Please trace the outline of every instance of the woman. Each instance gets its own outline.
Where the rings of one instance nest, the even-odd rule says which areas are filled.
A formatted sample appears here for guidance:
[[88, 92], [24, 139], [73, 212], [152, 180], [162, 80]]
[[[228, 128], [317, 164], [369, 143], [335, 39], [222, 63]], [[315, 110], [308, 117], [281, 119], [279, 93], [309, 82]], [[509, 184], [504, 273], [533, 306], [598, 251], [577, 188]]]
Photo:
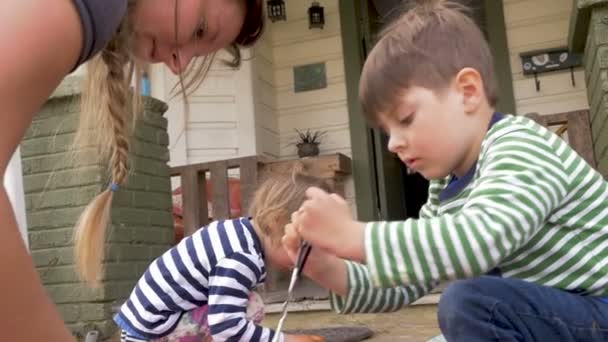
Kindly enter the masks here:
[[[196, 85], [204, 73], [204, 68], [197, 68], [188, 76], [187, 67], [196, 56], [208, 56], [223, 48], [229, 48], [235, 57], [234, 64], [238, 64], [238, 46], [247, 46], [255, 42], [261, 33], [262, 21], [261, 0], [59, 0], [50, 2], [33, 0], [1, 0], [0, 5], [0, 101], [2, 105], [0, 132], [0, 174], [3, 178], [8, 163], [31, 121], [34, 114], [66, 75], [84, 62], [91, 60], [85, 108], [95, 108], [86, 112], [96, 124], [95, 128], [108, 150], [112, 180], [111, 187], [99, 196], [84, 213], [78, 229], [79, 267], [94, 266], [81, 274], [85, 279], [95, 283], [101, 268], [95, 264], [102, 256], [103, 246], [91, 247], [102, 240], [113, 193], [126, 179], [129, 129], [132, 113], [128, 107], [128, 84], [133, 70], [145, 62], [163, 62], [176, 74], [183, 75], [182, 91], [189, 85]], [[4, 312], [0, 318], [2, 341], [73, 341], [72, 337], [41, 285], [31, 259], [24, 248], [5, 189], [0, 181], [0, 216], [2, 220], [2, 237], [0, 241], [0, 300]]]

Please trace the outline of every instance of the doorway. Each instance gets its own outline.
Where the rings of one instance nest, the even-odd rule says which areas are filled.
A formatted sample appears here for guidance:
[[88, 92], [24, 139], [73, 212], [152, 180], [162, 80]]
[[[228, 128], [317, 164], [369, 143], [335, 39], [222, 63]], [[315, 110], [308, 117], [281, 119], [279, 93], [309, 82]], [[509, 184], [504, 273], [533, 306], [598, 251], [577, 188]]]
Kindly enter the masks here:
[[[386, 21], [398, 14], [400, 6], [407, 5], [408, 0], [370, 0], [352, 1], [341, 0], [340, 4], [343, 23], [342, 29], [349, 108], [354, 177], [359, 220], [399, 220], [418, 217], [418, 212], [427, 199], [428, 181], [418, 174], [411, 174], [398, 158], [387, 150], [388, 137], [379, 130], [370, 128], [365, 124], [361, 110], [356, 98], [361, 67], [368, 53], [374, 45], [375, 37]], [[465, 4], [472, 8], [472, 16], [488, 39], [494, 58], [496, 77], [498, 81], [500, 101], [497, 110], [512, 114], [515, 108], [502, 0], [460, 0]], [[350, 72], [359, 72], [359, 75], [349, 75]], [[346, 25], [351, 25], [350, 31]]]

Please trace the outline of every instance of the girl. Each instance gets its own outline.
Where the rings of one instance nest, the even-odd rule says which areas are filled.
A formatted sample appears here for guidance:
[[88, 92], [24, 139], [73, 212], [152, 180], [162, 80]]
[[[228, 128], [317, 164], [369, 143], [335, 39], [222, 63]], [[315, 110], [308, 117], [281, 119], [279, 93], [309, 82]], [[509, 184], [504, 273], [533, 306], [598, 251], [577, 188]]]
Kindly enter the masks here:
[[[306, 188], [314, 186], [330, 191], [329, 187], [321, 179], [297, 173], [291, 176], [274, 176], [262, 183], [255, 193], [250, 211], [253, 218], [242, 217], [237, 219], [216, 221], [202, 228], [154, 261], [139, 281], [129, 298], [115, 317], [115, 321], [123, 331], [121, 337], [123, 342], [142, 341], [174, 342], [215, 341], [271, 341], [275, 335], [272, 330], [257, 325], [263, 317], [263, 304], [253, 289], [265, 281], [267, 264], [280, 269], [286, 269], [292, 265], [280, 242], [290, 216], [304, 201]], [[282, 335], [279, 340], [288, 342], [301, 341], [322, 341], [322, 337], [301, 335]]]
[[[96, 129], [85, 132], [99, 132], [108, 151], [114, 191], [126, 180], [129, 127], [132, 112], [127, 110], [129, 70], [140, 70], [139, 65], [146, 62], [163, 62], [175, 73], [183, 74], [183, 85], [197, 85], [205, 71], [189, 61], [198, 56], [212, 56], [215, 51], [228, 47], [235, 57], [233, 65], [238, 64], [238, 46], [252, 45], [262, 33], [262, 0], [68, 0], [48, 1], [26, 0], [1, 0], [0, 5], [0, 101], [3, 107], [0, 115], [0, 179], [3, 179], [9, 161], [36, 112], [64, 77], [79, 65], [90, 59], [88, 100], [82, 101], [94, 110], [86, 111], [94, 120]], [[43, 288], [18, 232], [14, 215], [2, 182], [0, 182], [0, 212], [2, 231], [0, 242], [0, 301], [5, 309], [0, 317], [0, 329], [6, 341], [71, 341], [72, 337], [65, 327]], [[94, 282], [98, 277], [103, 237], [113, 193], [108, 190], [100, 195], [86, 212], [81, 222], [78, 258], [81, 266], [92, 265], [83, 275]], [[90, 239], [91, 232], [96, 232], [100, 240]]]

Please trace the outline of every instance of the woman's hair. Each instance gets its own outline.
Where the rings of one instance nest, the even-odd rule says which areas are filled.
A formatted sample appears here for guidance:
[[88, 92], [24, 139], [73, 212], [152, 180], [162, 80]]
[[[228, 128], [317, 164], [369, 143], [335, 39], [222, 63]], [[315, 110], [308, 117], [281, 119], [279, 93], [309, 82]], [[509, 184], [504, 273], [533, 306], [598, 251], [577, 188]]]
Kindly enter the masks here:
[[328, 181], [318, 177], [310, 175], [304, 172], [301, 165], [297, 165], [290, 174], [271, 174], [261, 183], [255, 192], [249, 210], [249, 214], [253, 219], [260, 230], [265, 236], [269, 237], [271, 242], [275, 244], [279, 242], [284, 233], [284, 225], [290, 221], [291, 214], [299, 209], [306, 198], [305, 193], [308, 188], [313, 187], [321, 188], [327, 192], [333, 192], [333, 187]]
[[[145, 65], [131, 54], [132, 29], [130, 16], [137, 1], [146, 0], [128, 0], [127, 14], [115, 35], [103, 50], [88, 63], [87, 78], [83, 91], [81, 106], [80, 124], [74, 142], [74, 151], [78, 151], [81, 147], [95, 145], [99, 148], [100, 159], [109, 164], [110, 183], [107, 189], [94, 198], [84, 211], [76, 224], [74, 237], [76, 267], [81, 279], [92, 285], [98, 285], [102, 277], [106, 230], [110, 222], [110, 211], [114, 192], [127, 181], [128, 171], [129, 144], [140, 109], [139, 86]], [[232, 60], [225, 62], [230, 66], [239, 67], [241, 59], [239, 47], [251, 46], [263, 32], [263, 0], [242, 0], [247, 2], [247, 11], [241, 31], [233, 43], [225, 49], [232, 55]], [[188, 95], [201, 84], [214, 58], [212, 54], [195, 59], [180, 77], [180, 82], [174, 88], [174, 95], [181, 94], [185, 102]], [[135, 84], [135, 90], [130, 89], [131, 82]]]

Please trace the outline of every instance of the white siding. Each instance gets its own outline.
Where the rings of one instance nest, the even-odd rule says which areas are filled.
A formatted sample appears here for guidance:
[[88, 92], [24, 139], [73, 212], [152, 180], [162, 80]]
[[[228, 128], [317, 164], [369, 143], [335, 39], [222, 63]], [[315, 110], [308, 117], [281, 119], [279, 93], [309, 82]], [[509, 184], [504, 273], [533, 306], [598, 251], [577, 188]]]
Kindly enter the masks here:
[[[325, 27], [321, 29], [309, 29], [307, 12], [310, 2], [291, 0], [286, 0], [287, 21], [267, 23], [266, 50], [272, 50], [271, 57], [266, 57], [266, 65], [273, 70], [273, 75], [264, 80], [265, 84], [262, 90], [271, 93], [264, 97], [269, 101], [269, 111], [277, 121], [276, 126], [266, 126], [269, 135], [273, 134], [273, 138], [278, 137], [279, 145], [278, 158], [291, 158], [296, 156], [296, 150], [292, 144], [296, 138], [295, 129], [304, 130], [324, 130], [328, 132], [320, 145], [321, 153], [326, 154], [339, 152], [351, 156], [346, 93], [338, 0], [321, 1], [321, 5], [325, 8]], [[293, 70], [294, 66], [325, 62], [327, 77], [327, 88], [317, 90], [294, 93]], [[273, 150], [273, 155], [277, 152]]]
[[271, 23], [267, 20], [265, 32], [256, 44], [253, 61], [254, 67], [254, 78], [255, 116], [256, 142], [258, 149], [258, 154], [266, 156], [274, 159], [280, 157], [279, 134], [278, 118], [276, 113], [274, 72], [275, 68], [273, 57], [273, 50], [272, 43], [270, 39]]
[[252, 73], [252, 64], [249, 51], [243, 50], [244, 63], [237, 71], [222, 64], [222, 60], [229, 57], [223, 52], [218, 54], [212, 67], [203, 83], [188, 99], [190, 110], [187, 125], [184, 125], [185, 116], [184, 105], [181, 96], [172, 97], [171, 90], [179, 79], [162, 65], [154, 66], [151, 72], [152, 88], [152, 95], [166, 102], [170, 106], [166, 116], [169, 122], [171, 165], [180, 165], [252, 155], [257, 153], [255, 141]]
[[[202, 85], [189, 99], [191, 114], [185, 126], [182, 98], [171, 98], [170, 91], [177, 80], [166, 67], [159, 65], [151, 69], [152, 95], [168, 103], [168, 111], [171, 165], [181, 165], [257, 154], [278, 159], [288, 159], [296, 157], [294, 142], [296, 137], [295, 129], [323, 130], [328, 132], [320, 144], [321, 154], [340, 153], [350, 156], [351, 152], [338, 0], [325, 0], [320, 2], [325, 9], [325, 29], [309, 29], [307, 10], [311, 3], [295, 0], [286, 0], [287, 20], [273, 23], [267, 19], [264, 35], [251, 52], [245, 51], [243, 66], [238, 70], [230, 70], [217, 62]], [[297, 66], [325, 62], [327, 75], [327, 88], [311, 91], [294, 93], [293, 67]], [[347, 198], [352, 201], [354, 194], [352, 180], [347, 186]]]
[[533, 75], [524, 77], [519, 53], [528, 51], [554, 47], [567, 46], [569, 23], [572, 4], [572, 0], [504, 0], [504, 11], [513, 80], [513, 85], [517, 111], [520, 114], [535, 112], [542, 114], [548, 114], [589, 108], [584, 77], [584, 72], [582, 68], [575, 69], [576, 87], [572, 87], [570, 70], [558, 71], [538, 75], [540, 82], [540, 91], [536, 91]]

